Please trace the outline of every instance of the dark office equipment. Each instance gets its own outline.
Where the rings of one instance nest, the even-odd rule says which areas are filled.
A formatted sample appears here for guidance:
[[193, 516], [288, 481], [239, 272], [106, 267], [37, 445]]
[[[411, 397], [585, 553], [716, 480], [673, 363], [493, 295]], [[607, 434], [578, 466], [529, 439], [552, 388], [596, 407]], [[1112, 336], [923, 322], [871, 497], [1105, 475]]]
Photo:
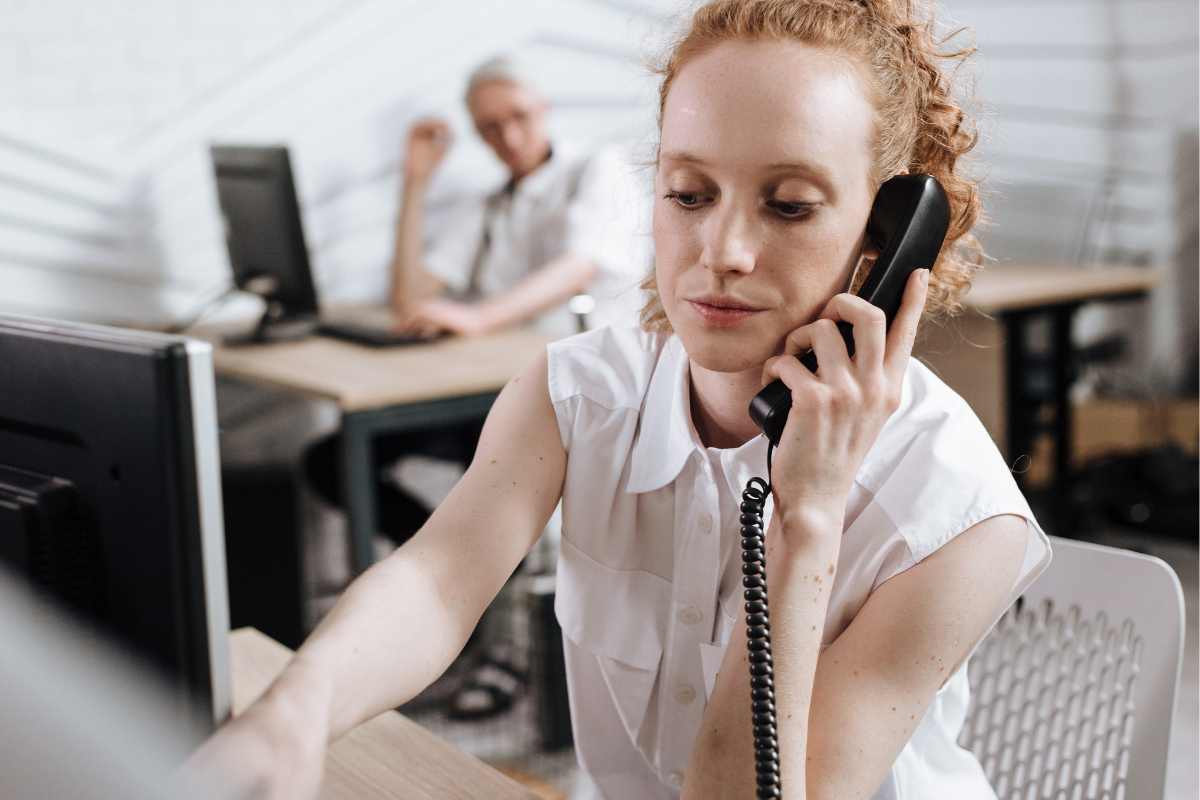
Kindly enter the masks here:
[[211, 150], [216, 178], [217, 193], [234, 281], [238, 288], [262, 297], [267, 306], [252, 337], [259, 341], [293, 338], [311, 333], [317, 322], [317, 302], [288, 153], [285, 147], [250, 147], [214, 146]]
[[303, 523], [299, 513], [298, 478], [289, 465], [268, 463], [248, 465], [224, 465], [222, 475], [231, 628], [253, 627], [293, 649], [298, 648], [305, 636], [303, 542]]
[[319, 333], [371, 346], [392, 346], [424, 342], [430, 338], [394, 331], [389, 323], [366, 319], [321, 319], [288, 151], [281, 146], [213, 146], [211, 150], [218, 198], [235, 286], [242, 290], [262, 297], [267, 307], [247, 342], [284, 341]]
[[1197, 457], [1173, 444], [1126, 453], [1112, 454], [1093, 458], [1081, 465], [1076, 472], [1071, 499], [1077, 514], [1090, 516], [1091, 525], [1107, 523], [1138, 532], [1194, 542], [1200, 523], [1200, 486]]
[[228, 618], [211, 351], [210, 345], [177, 337], [0, 315], [0, 546], [0, 560], [159, 669], [176, 691], [179, 715], [208, 730], [229, 714]]

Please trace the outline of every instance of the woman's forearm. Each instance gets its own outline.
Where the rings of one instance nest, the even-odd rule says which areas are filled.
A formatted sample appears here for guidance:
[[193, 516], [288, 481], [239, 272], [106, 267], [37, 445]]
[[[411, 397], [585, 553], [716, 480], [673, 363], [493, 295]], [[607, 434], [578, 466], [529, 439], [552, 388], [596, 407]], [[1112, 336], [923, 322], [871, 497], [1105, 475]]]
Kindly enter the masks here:
[[781, 775], [785, 798], [806, 798], [809, 715], [815, 676], [832, 586], [836, 572], [842, 526], [842, 515], [788, 515], [781, 520], [782, 533], [768, 548], [768, 579], [772, 650], [775, 667], [775, 686]]
[[408, 701], [443, 673], [462, 649], [476, 620], [463, 620], [443, 603], [444, 588], [437, 585], [436, 579], [403, 548], [365, 572], [351, 586], [308, 639], [268, 694], [276, 702], [287, 702], [313, 712], [312, 724], [325, 724], [325, 740], [329, 743], [364, 721]]
[[[832, 515], [808, 515], [773, 519], [768, 536], [767, 570], [777, 729], [785, 798], [806, 798], [808, 716], [819, 652], [838, 553], [840, 520]], [[684, 794], [687, 798], [748, 796], [755, 784], [753, 733], [745, 620], [740, 614], [721, 666], [689, 764]]]

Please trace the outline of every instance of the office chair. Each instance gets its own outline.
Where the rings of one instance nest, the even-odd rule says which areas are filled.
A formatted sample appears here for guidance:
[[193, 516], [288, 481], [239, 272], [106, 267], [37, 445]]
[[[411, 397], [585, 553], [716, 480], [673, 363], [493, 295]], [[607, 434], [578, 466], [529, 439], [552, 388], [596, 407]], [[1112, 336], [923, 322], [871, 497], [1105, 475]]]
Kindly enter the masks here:
[[968, 666], [973, 698], [959, 743], [974, 752], [1001, 800], [1121, 800], [1158, 800], [1163, 798], [1170, 732], [1181, 665], [1184, 630], [1184, 602], [1178, 577], [1163, 560], [1128, 551], [1053, 537], [1054, 561], [979, 646]]

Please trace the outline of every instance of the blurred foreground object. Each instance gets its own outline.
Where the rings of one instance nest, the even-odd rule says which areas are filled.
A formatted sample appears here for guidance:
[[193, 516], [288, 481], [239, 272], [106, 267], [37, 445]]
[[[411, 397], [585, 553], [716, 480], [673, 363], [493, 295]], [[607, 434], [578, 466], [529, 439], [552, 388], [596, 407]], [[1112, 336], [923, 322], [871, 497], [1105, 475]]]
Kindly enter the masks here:
[[203, 733], [182, 728], [172, 696], [158, 678], [113, 649], [98, 635], [77, 625], [62, 612], [34, 596], [23, 582], [0, 568], [0, 628], [6, 635], [0, 654], [0, 792], [8, 800], [51, 798], [55, 800], [148, 800], [152, 798], [195, 798], [220, 796], [217, 787], [168, 787], [171, 776]]

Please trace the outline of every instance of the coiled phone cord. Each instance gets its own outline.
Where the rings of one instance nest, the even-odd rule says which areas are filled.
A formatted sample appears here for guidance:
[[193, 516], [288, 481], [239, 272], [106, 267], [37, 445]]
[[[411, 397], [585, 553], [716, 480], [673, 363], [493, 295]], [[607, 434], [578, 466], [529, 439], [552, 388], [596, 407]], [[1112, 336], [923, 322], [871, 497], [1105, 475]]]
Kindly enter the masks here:
[[768, 481], [755, 476], [749, 480], [743, 493], [740, 511], [743, 580], [752, 705], [757, 794], [758, 800], [782, 797], [777, 731], [766, 573], [766, 546], [763, 516], [766, 500], [770, 493], [771, 464], [774, 445], [768, 444]]

